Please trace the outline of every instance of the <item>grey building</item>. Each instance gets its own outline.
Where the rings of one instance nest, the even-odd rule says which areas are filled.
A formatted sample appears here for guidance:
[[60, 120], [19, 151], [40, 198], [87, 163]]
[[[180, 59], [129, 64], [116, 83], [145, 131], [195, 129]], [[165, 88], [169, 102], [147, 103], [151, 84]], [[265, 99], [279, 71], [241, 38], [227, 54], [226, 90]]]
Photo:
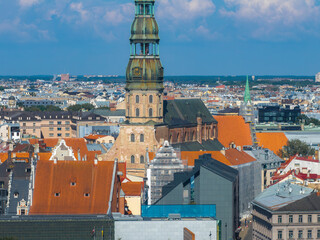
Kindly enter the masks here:
[[200, 156], [199, 160], [195, 160], [195, 166], [192, 171], [188, 172], [174, 173], [174, 181], [173, 181], [162, 188], [162, 198], [155, 203], [157, 205], [168, 205], [191, 204], [216, 204], [216, 218], [221, 221], [221, 233], [222, 239], [234, 239], [237, 237], [235, 232], [239, 225], [239, 186], [238, 171], [216, 160], [212, 159], [210, 154], [205, 154], [207, 155]]
[[253, 227], [252, 240], [269, 240], [276, 239], [280, 240], [285, 239], [320, 239], [320, 197], [319, 193], [314, 193], [313, 189], [290, 183], [292, 182], [288, 181], [273, 185], [257, 196], [252, 203], [253, 205]]

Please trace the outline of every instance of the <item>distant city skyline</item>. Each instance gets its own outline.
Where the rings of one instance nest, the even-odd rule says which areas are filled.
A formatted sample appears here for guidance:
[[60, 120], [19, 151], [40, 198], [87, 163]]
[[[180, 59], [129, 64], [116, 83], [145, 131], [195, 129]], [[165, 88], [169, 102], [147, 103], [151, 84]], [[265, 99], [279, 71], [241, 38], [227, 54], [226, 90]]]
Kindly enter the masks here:
[[[320, 33], [320, 6], [316, 1], [300, 0], [171, 0], [157, 0], [156, 17], [159, 23], [161, 42], [160, 54], [166, 75], [288, 75], [304, 75], [313, 76], [320, 71], [319, 47]], [[69, 73], [73, 75], [124, 75], [129, 56], [129, 32], [134, 15], [133, 0], [98, 0], [94, 1], [84, 0], [16, 0], [8, 1], [0, 0], [0, 75], [24, 75]]]

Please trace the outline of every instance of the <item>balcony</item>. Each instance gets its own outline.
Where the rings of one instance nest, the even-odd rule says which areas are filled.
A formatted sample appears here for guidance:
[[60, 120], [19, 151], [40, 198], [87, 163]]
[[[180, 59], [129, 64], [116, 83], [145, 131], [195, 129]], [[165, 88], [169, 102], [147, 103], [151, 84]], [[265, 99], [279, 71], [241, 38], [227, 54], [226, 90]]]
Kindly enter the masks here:
[[215, 218], [216, 216], [216, 205], [142, 205], [141, 208], [141, 216], [143, 217], [156, 218], [168, 218], [170, 214], [180, 214], [181, 219], [182, 218]]

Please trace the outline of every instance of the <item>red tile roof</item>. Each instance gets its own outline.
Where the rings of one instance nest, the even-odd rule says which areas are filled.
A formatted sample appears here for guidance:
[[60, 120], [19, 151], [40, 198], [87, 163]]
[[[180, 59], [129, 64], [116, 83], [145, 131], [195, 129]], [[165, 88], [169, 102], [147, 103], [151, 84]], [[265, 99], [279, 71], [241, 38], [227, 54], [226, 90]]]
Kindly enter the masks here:
[[241, 116], [214, 116], [214, 117], [218, 122], [218, 139], [222, 144], [225, 148], [229, 148], [231, 143], [233, 143], [237, 146], [241, 146], [242, 147], [248, 145], [252, 145], [251, 131], [250, 128], [249, 124], [245, 122], [244, 118]]
[[93, 134], [83, 137], [88, 140], [96, 140], [103, 137], [106, 137], [108, 135], [98, 135]]
[[[31, 215], [47, 214], [51, 215], [60, 214], [106, 214], [109, 206], [109, 198], [113, 174], [114, 162], [100, 162], [96, 165], [90, 162], [60, 161], [56, 164], [50, 161], [39, 161], [37, 166], [33, 199], [33, 204], [30, 210]], [[120, 180], [116, 177], [112, 207], [112, 211], [117, 211], [116, 206], [116, 202], [117, 196], [120, 192]], [[75, 183], [74, 187], [71, 183]], [[87, 196], [84, 194], [90, 194]]]
[[121, 184], [122, 189], [126, 196], [141, 196], [143, 189], [143, 182], [126, 182]]
[[235, 166], [244, 164], [256, 161], [257, 160], [248, 154], [242, 151], [240, 151], [236, 149], [229, 149], [227, 150], [226, 151], [226, 157], [230, 162], [232, 166]]
[[288, 139], [284, 133], [282, 132], [265, 132], [261, 133], [256, 133], [259, 146], [270, 149], [272, 151], [276, 154], [280, 153], [279, 152], [283, 147], [283, 146], [287, 145]]

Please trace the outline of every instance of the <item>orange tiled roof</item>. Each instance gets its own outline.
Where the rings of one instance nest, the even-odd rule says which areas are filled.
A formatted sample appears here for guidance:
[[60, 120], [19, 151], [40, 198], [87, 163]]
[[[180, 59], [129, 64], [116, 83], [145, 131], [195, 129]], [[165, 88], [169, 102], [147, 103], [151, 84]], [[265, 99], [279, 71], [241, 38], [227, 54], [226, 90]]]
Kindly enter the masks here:
[[106, 137], [108, 135], [98, 135], [93, 134], [83, 137], [88, 140], [96, 140], [100, 138]]
[[261, 133], [257, 133], [257, 138], [259, 145], [259, 146], [270, 149], [272, 151], [276, 154], [278, 154], [279, 150], [280, 150], [287, 144], [288, 140], [288, 139], [284, 133], [282, 132], [265, 132]]
[[[96, 165], [90, 162], [61, 161], [56, 164], [48, 161], [39, 161], [37, 165], [35, 184], [33, 199], [33, 204], [30, 210], [31, 215], [47, 214], [51, 215], [60, 214], [106, 214], [108, 209], [108, 205], [113, 173], [114, 163], [110, 161], [100, 162]], [[117, 197], [116, 192], [120, 193], [120, 182], [116, 180], [115, 185], [112, 207], [112, 211], [117, 211], [116, 207], [116, 201]], [[56, 192], [60, 194], [60, 196], [55, 196]], [[71, 186], [73, 181], [76, 186]], [[84, 196], [87, 192], [90, 196]]]
[[142, 191], [143, 187], [143, 182], [129, 182], [125, 183], [122, 183], [121, 185], [122, 189], [124, 192], [126, 196], [141, 196]]
[[52, 153], [50, 152], [41, 152], [39, 153], [38, 154], [39, 160], [42, 161], [49, 161], [50, 157], [51, 159]]
[[244, 164], [256, 161], [257, 160], [248, 154], [242, 151], [240, 151], [236, 149], [229, 149], [227, 150], [226, 151], [226, 156], [227, 158], [230, 162], [232, 166], [235, 166]]
[[0, 153], [0, 162], [2, 163], [8, 159], [8, 153]]
[[218, 140], [225, 146], [223, 147], [229, 148], [231, 143], [233, 143], [237, 146], [241, 146], [242, 147], [248, 145], [252, 145], [252, 143], [251, 132], [249, 124], [245, 122], [244, 118], [241, 116], [214, 116], [214, 117], [218, 122]]
[[[101, 151], [88, 151], [87, 145], [85, 139], [83, 138], [64, 138], [65, 141], [67, 146], [72, 148], [75, 157], [78, 161], [78, 151], [80, 151], [80, 160], [87, 156], [87, 161], [93, 161], [95, 157], [96, 154], [99, 155], [101, 154]], [[48, 147], [54, 148], [58, 143], [59, 139], [57, 138], [46, 138], [42, 140], [46, 145]], [[30, 144], [35, 144], [39, 142], [39, 140], [37, 139], [31, 139], [29, 140]], [[48, 158], [43, 156], [45, 160], [46, 158]]]
[[188, 166], [194, 166], [195, 160], [200, 158], [198, 157], [204, 154], [211, 154], [212, 158], [219, 161], [220, 162], [230, 166], [231, 165], [229, 161], [221, 152], [217, 151], [196, 151], [190, 152], [186, 151], [182, 151], [181, 154], [181, 159], [183, 160], [187, 160]]

